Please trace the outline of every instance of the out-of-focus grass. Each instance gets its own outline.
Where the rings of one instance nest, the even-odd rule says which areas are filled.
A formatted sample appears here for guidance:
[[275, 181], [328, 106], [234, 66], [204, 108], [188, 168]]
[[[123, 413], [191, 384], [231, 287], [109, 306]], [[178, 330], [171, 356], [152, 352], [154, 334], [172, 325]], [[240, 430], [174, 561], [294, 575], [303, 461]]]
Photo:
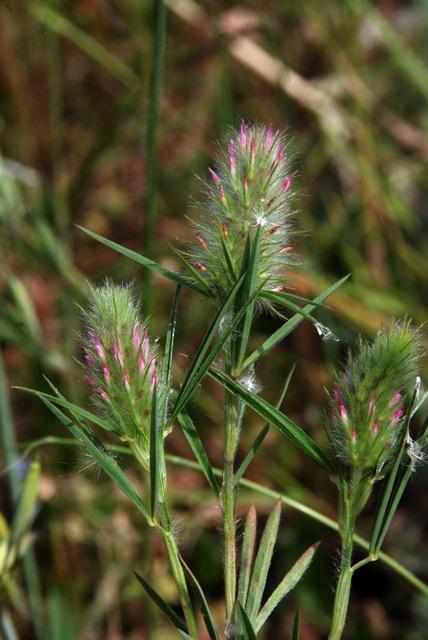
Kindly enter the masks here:
[[[306, 367], [297, 368], [286, 409], [322, 440], [323, 387], [330, 379], [324, 356], [337, 360], [357, 331], [371, 333], [395, 316], [407, 314], [422, 323], [426, 318], [428, 268], [426, 163], [428, 158], [427, 57], [428, 14], [424, 3], [303, 0], [299, 3], [225, 3], [167, 0], [167, 40], [163, 57], [153, 44], [154, 4], [134, 1], [18, 2], [2, 5], [1, 100], [0, 242], [2, 248], [0, 334], [10, 381], [42, 388], [41, 371], [52, 370], [59, 384], [82, 394], [79, 372], [70, 356], [75, 353], [79, 311], [73, 302], [84, 299], [85, 277], [98, 280], [109, 274], [115, 279], [142, 278], [138, 269], [73, 230], [77, 222], [140, 251], [143, 237], [151, 236], [156, 257], [170, 268], [179, 268], [167, 245], [189, 235], [185, 212], [201, 185], [193, 174], [205, 175], [215, 147], [211, 142], [241, 117], [289, 129], [295, 140], [300, 196], [296, 216], [302, 265], [289, 279], [299, 294], [312, 296], [349, 271], [353, 276], [320, 315], [344, 341], [340, 344], [321, 343], [309, 325], [302, 326], [259, 372], [267, 396], [276, 396], [278, 376], [284, 376], [293, 362], [303, 358]], [[58, 638], [58, 621], [70, 610], [80, 624], [70, 627], [70, 637], [131, 637], [131, 630], [155, 638], [151, 625], [162, 625], [148, 609], [130, 575], [136, 563], [155, 557], [152, 571], [161, 591], [174, 602], [175, 594], [155, 541], [141, 538], [141, 529], [119, 496], [110, 496], [108, 482], [94, 474], [73, 474], [75, 459], [61, 446], [43, 455], [42, 502], [36, 550], [51, 628], [49, 637]], [[407, 588], [396, 582], [388, 589], [382, 569], [369, 568], [355, 588], [361, 614], [348, 637], [419, 637], [422, 617]], [[305, 499], [317, 492], [318, 505], [332, 515], [333, 491], [302, 465], [302, 461], [270, 434], [263, 451], [251, 465], [249, 475]], [[208, 557], [206, 544], [218, 523], [215, 510], [177, 502], [183, 524], [183, 548], [196, 565]], [[408, 546], [398, 537], [389, 541], [391, 552], [428, 574], [421, 552], [424, 527], [411, 516], [423, 505], [423, 472], [399, 516], [401, 529], [414, 529]], [[297, 594], [307, 617], [302, 637], [322, 637], [329, 609], [329, 588], [309, 575]], [[220, 395], [209, 383], [195, 399], [205, 439], [214, 463], [221, 458]], [[17, 438], [21, 441], [53, 433], [60, 428], [37, 405], [12, 396]], [[191, 353], [208, 320], [207, 308], [186, 292], [181, 305], [187, 310], [176, 337], [180, 353]], [[156, 277], [151, 280], [157, 294], [152, 313], [157, 334], [164, 335], [173, 288]], [[170, 470], [177, 493], [201, 491], [205, 484], [195, 472]], [[304, 541], [291, 533], [300, 529], [311, 543], [315, 529], [293, 517], [284, 549], [291, 556]], [[206, 585], [213, 601], [221, 598], [219, 559], [211, 556]], [[272, 637], [288, 624], [291, 606], [278, 612]], [[190, 455], [177, 431], [168, 445], [173, 453]], [[276, 325], [276, 318], [258, 319], [256, 340]], [[258, 422], [252, 416], [243, 442], [250, 442]], [[30, 623], [20, 620], [21, 638], [31, 637]], [[178, 355], [174, 367], [177, 382], [186, 360]], [[328, 544], [319, 561], [327, 563]], [[162, 94], [155, 91], [163, 74]], [[159, 637], [166, 638], [169, 631], [161, 627]], [[363, 581], [371, 570], [370, 585]], [[77, 462], [82, 470], [89, 461]]]

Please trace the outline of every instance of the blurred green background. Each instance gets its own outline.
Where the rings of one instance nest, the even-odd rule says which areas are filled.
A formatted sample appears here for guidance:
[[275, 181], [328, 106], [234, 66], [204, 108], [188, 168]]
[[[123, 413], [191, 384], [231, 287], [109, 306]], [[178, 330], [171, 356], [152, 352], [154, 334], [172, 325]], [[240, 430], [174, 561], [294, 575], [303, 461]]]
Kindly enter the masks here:
[[[62, 426], [34, 400], [10, 388], [13, 384], [45, 389], [44, 372], [73, 400], [85, 402], [84, 384], [74, 358], [79, 358], [79, 304], [85, 300], [86, 280], [134, 280], [152, 317], [152, 333], [163, 338], [174, 288], [168, 281], [146, 275], [138, 266], [91, 240], [74, 227], [78, 223], [154, 258], [171, 269], [180, 269], [170, 245], [180, 246], [190, 237], [186, 214], [195, 203], [218, 141], [242, 118], [288, 131], [296, 157], [296, 224], [301, 265], [288, 276], [297, 294], [312, 297], [347, 273], [352, 277], [317, 315], [341, 340], [324, 343], [306, 321], [257, 370], [264, 396], [273, 401], [293, 362], [297, 364], [284, 411], [322, 442], [325, 395], [333, 367], [359, 332], [368, 335], [395, 317], [407, 315], [422, 324], [427, 318], [428, 136], [428, 1], [300, 0], [253, 0], [249, 2], [106, 0], [3, 0], [0, 5], [0, 228], [1, 268], [0, 335], [3, 357], [0, 380], [2, 443], [0, 486], [3, 514], [10, 519], [20, 481], [30, 458], [17, 455], [30, 443], [50, 436], [67, 437]], [[147, 601], [132, 575], [133, 568], [146, 573], [173, 605], [177, 599], [159, 540], [151, 535], [127, 502], [76, 448], [57, 444], [40, 447], [42, 470], [32, 556], [14, 575], [22, 590], [14, 604], [6, 603], [20, 639], [174, 639], [174, 632]], [[273, 585], [309, 543], [323, 540], [316, 559], [305, 578], [274, 615], [264, 637], [286, 638], [296, 606], [302, 611], [302, 640], [318, 640], [327, 634], [337, 562], [337, 537], [321, 526], [286, 508], [271, 577]], [[347, 639], [422, 639], [428, 636], [428, 603], [417, 591], [379, 564], [365, 567], [356, 578]], [[219, 509], [198, 472], [169, 467], [182, 546], [221, 620], [222, 581]], [[248, 471], [249, 477], [336, 517], [335, 492], [322, 475], [273, 432]], [[416, 473], [384, 548], [423, 579], [428, 579], [426, 487], [427, 468]], [[211, 310], [187, 291], [181, 299], [175, 365], [176, 383], [208, 324]], [[214, 464], [222, 463], [222, 393], [207, 382], [195, 398], [192, 409]], [[238, 509], [242, 517], [255, 499], [262, 522], [273, 502], [242, 490]], [[280, 320], [265, 316], [257, 318], [254, 344], [279, 325]], [[178, 429], [167, 440], [169, 452], [192, 457]], [[261, 423], [250, 414], [242, 439], [242, 455]], [[37, 631], [27, 604], [42, 605]], [[127, 465], [131, 477], [140, 482], [132, 465]]]

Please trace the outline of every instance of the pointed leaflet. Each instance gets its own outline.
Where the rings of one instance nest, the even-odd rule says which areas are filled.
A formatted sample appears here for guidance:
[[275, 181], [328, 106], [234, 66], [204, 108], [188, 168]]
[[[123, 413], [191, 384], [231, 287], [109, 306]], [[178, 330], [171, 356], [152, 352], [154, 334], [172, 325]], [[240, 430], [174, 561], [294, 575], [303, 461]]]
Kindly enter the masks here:
[[243, 633], [243, 640], [256, 640], [256, 634], [250, 621], [247, 615], [245, 610], [238, 600], [238, 608], [239, 616], [241, 621]]
[[260, 294], [260, 296], [284, 307], [296, 313], [296, 315], [301, 315], [305, 318], [312, 322], [316, 322], [316, 320], [311, 314], [306, 311], [304, 307], [302, 308], [297, 305], [288, 298], [287, 294], [282, 293], [272, 292], [264, 290]]
[[[172, 362], [174, 345], [176, 326], [176, 322], [178, 302], [181, 291], [181, 286], [178, 284], [173, 302], [170, 315], [167, 332], [165, 343], [162, 377], [165, 388], [168, 394], [170, 387]], [[167, 410], [167, 401], [165, 404], [165, 410]]]
[[94, 437], [75, 424], [48, 399], [45, 394], [34, 392], [40, 399], [50, 410], [73, 434], [76, 438], [97, 462], [104, 471], [115, 483], [131, 501], [145, 516], [149, 524], [153, 524], [150, 515], [141, 499], [128, 479], [112, 456], [98, 440]]
[[200, 438], [195, 425], [186, 411], [183, 411], [178, 414], [178, 421], [189, 444], [207, 480], [217, 497], [219, 497], [220, 489], [218, 480], [214, 473], [210, 463], [204, 446]]
[[258, 615], [254, 626], [257, 633], [269, 617], [274, 609], [278, 606], [281, 601], [296, 585], [300, 580], [307, 569], [313, 558], [315, 552], [320, 543], [315, 543], [306, 550], [289, 571], [271, 595], [263, 606]]
[[255, 290], [257, 283], [259, 259], [260, 255], [260, 242], [261, 228], [259, 224], [256, 232], [253, 245], [248, 256], [248, 264], [243, 264], [243, 271], [245, 278], [237, 297], [236, 309], [239, 311], [243, 306], [248, 304], [239, 334], [237, 361], [238, 370], [241, 365], [245, 356], [254, 315], [254, 301], [253, 297], [256, 292]]
[[271, 425], [288, 438], [304, 453], [316, 462], [331, 475], [334, 471], [328, 459], [324, 454], [315, 441], [290, 419], [269, 403], [235, 381], [224, 373], [211, 369], [208, 374], [219, 382], [223, 387], [241, 399], [251, 408], [262, 417]]
[[[243, 280], [243, 275], [232, 289], [216, 315], [209, 329], [203, 339], [182, 384], [181, 388], [177, 396], [170, 421], [172, 423], [189, 399], [194, 390], [201, 380], [207, 369], [214, 359], [242, 315], [239, 317], [225, 330], [217, 344], [217, 348], [213, 350], [210, 357], [206, 358], [210, 346], [224, 318], [226, 312], [233, 301], [236, 293], [241, 285]], [[242, 314], [246, 311], [243, 309]]]
[[32, 462], [30, 467], [26, 475], [18, 505], [11, 528], [11, 539], [13, 543], [17, 542], [26, 531], [30, 525], [34, 515], [37, 498], [38, 488], [38, 483], [40, 475], [40, 462], [37, 460]]
[[299, 625], [300, 627], [299, 620], [299, 613], [297, 609], [294, 618], [291, 633], [290, 640], [299, 640], [299, 634], [300, 636], [299, 629]]
[[[235, 485], [237, 486], [246, 470], [260, 447], [269, 431], [270, 427], [267, 423], [257, 436], [244, 458], [235, 474]], [[282, 404], [288, 389], [295, 367], [295, 365], [293, 365], [286, 379], [275, 407], [279, 410]]]
[[[152, 600], [167, 617], [177, 629], [181, 631], [185, 634], [187, 634], [187, 627], [185, 623], [175, 612], [162, 598], [148, 583], [141, 575], [134, 571], [134, 574], [141, 585], [147, 594]], [[186, 637], [185, 635], [182, 637]]]
[[281, 501], [278, 501], [274, 507], [267, 521], [262, 537], [255, 561], [248, 594], [246, 609], [249, 619], [253, 622], [256, 620], [265, 588], [268, 573], [277, 536], [281, 512]]
[[160, 265], [154, 261], [147, 258], [142, 255], [106, 238], [79, 225], [77, 225], [79, 229], [98, 241], [121, 254], [138, 263], [158, 273], [183, 286], [193, 289], [206, 296], [208, 295], [207, 291], [189, 281], [188, 279], [178, 273], [173, 272]]
[[[288, 335], [303, 321], [304, 317], [301, 313], [297, 313], [285, 323], [259, 346], [244, 362], [241, 369], [245, 369], [252, 365], [262, 357], [266, 353], [272, 349], [276, 344], [284, 339]], [[348, 275], [338, 281], [315, 298], [313, 302], [307, 305], [301, 309], [301, 312], [310, 313], [314, 309], [316, 304], [324, 301], [346, 281], [350, 277]]]
[[257, 515], [255, 506], [251, 504], [247, 517], [245, 527], [241, 555], [238, 590], [238, 599], [244, 608], [246, 607], [249, 586], [251, 577], [256, 539], [257, 525]]
[[207, 602], [207, 601], [202, 589], [196, 578], [181, 556], [180, 555], [180, 560], [188, 577], [193, 590], [200, 603], [202, 613], [208, 633], [211, 639], [212, 640], [220, 640]]

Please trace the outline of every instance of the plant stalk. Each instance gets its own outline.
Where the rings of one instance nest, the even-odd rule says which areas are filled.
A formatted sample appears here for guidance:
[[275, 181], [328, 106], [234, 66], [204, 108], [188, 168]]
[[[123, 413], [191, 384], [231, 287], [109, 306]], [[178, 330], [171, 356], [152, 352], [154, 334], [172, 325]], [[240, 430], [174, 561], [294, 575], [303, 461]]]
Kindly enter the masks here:
[[226, 617], [228, 622], [230, 622], [234, 611], [236, 592], [236, 520], [235, 515], [236, 493], [234, 474], [234, 464], [238, 439], [237, 428], [237, 401], [227, 392], [225, 400], [225, 444], [224, 461], [223, 484], [221, 497], [222, 503], [224, 526], [224, 569], [225, 585]]

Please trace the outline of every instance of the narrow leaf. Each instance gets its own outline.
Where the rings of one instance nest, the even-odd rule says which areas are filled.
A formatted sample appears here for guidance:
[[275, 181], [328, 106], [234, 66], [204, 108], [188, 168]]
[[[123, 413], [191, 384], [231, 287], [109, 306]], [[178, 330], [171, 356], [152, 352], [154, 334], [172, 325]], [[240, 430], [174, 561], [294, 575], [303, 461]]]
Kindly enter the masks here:
[[196, 285], [180, 274], [169, 270], [150, 259], [140, 254], [106, 238], [79, 225], [77, 225], [79, 229], [86, 233], [86, 234], [112, 249], [132, 260], [158, 273], [183, 286], [193, 289], [206, 296], [207, 296], [207, 291]]
[[177, 311], [179, 298], [181, 291], [181, 285], [178, 285], [176, 291], [173, 302], [170, 315], [166, 337], [163, 364], [163, 382], [167, 391], [170, 387], [172, 362], [176, 327]]
[[309, 314], [315, 308], [316, 304], [321, 303], [327, 299], [331, 295], [350, 277], [348, 275], [338, 281], [315, 298], [313, 302], [305, 306], [301, 310], [288, 320], [276, 331], [259, 346], [244, 362], [241, 369], [245, 369], [252, 365], [262, 357], [266, 353], [293, 331], [304, 319], [302, 312]]
[[17, 542], [27, 530], [31, 523], [34, 514], [37, 498], [39, 477], [40, 477], [40, 462], [36, 460], [32, 462], [26, 475], [22, 491], [11, 529], [11, 538], [13, 542]]
[[300, 627], [299, 620], [299, 613], [297, 609], [294, 618], [291, 633], [290, 640], [299, 640], [300, 633], [299, 632], [299, 625]]
[[34, 392], [40, 399], [61, 422], [69, 429], [82, 445], [96, 461], [104, 471], [115, 483], [139, 510], [146, 518], [149, 524], [153, 524], [150, 515], [141, 499], [128, 479], [113, 457], [95, 437], [89, 434], [75, 424], [48, 399], [45, 394], [38, 392]]
[[246, 609], [248, 616], [251, 621], [255, 621], [258, 613], [265, 588], [267, 578], [276, 541], [281, 513], [281, 501], [278, 501], [272, 511], [267, 521], [256, 557], [248, 594]]
[[238, 600], [238, 608], [239, 614], [242, 624], [243, 636], [243, 640], [257, 640], [256, 634], [250, 621], [247, 615], [245, 610], [240, 602]]
[[186, 411], [183, 411], [178, 414], [178, 421], [189, 444], [209, 484], [218, 498], [220, 491], [219, 482], [214, 473], [204, 446], [197, 430], [192, 420]]
[[204, 593], [198, 581], [190, 569], [181, 556], [180, 555], [180, 560], [187, 575], [190, 583], [195, 594], [199, 601], [201, 607], [202, 615], [204, 619], [207, 630], [211, 640], [219, 640], [218, 632], [217, 631]]
[[249, 586], [251, 577], [256, 540], [257, 524], [257, 515], [255, 506], [251, 505], [247, 515], [242, 546], [240, 568], [238, 590], [238, 599], [244, 608], [246, 607]]
[[254, 629], [258, 632], [274, 610], [285, 596], [296, 586], [309, 566], [320, 543], [315, 543], [306, 550], [289, 571], [265, 603], [257, 617]]
[[[238, 485], [241, 479], [248, 467], [264, 440], [269, 431], [270, 427], [268, 423], [266, 424], [256, 437], [254, 441], [244, 458], [235, 474], [235, 485]], [[293, 365], [285, 381], [278, 400], [275, 407], [279, 410], [284, 400], [286, 394], [296, 365]]]
[[287, 294], [279, 293], [265, 290], [260, 293], [260, 297], [267, 299], [276, 303], [292, 311], [297, 315], [301, 315], [305, 318], [312, 322], [316, 322], [316, 318], [315, 318], [303, 308], [300, 307], [290, 300]]
[[281, 433], [293, 442], [300, 450], [317, 463], [331, 475], [334, 471], [328, 459], [312, 438], [307, 434], [289, 418], [263, 399], [235, 381], [224, 373], [210, 369], [209, 375], [219, 382], [223, 387], [241, 399], [251, 408]]
[[155, 385], [153, 391], [151, 409], [150, 447], [150, 482], [151, 504], [151, 515], [154, 520], [157, 509], [160, 483], [162, 482], [161, 473], [162, 475], [162, 463], [161, 458], [162, 454], [163, 436], [158, 413], [157, 402], [157, 389]]
[[245, 278], [241, 290], [238, 295], [237, 310], [248, 304], [242, 324], [242, 328], [239, 334], [239, 348], [237, 356], [237, 367], [239, 368], [244, 360], [254, 316], [254, 301], [253, 297], [255, 293], [258, 274], [258, 269], [260, 254], [260, 245], [261, 227], [258, 226], [254, 240], [253, 246], [249, 256], [248, 263], [245, 267]]
[[141, 575], [134, 571], [134, 574], [141, 585], [147, 594], [177, 629], [181, 631], [184, 638], [190, 638], [187, 634], [187, 627], [185, 623], [152, 587], [148, 583]]

